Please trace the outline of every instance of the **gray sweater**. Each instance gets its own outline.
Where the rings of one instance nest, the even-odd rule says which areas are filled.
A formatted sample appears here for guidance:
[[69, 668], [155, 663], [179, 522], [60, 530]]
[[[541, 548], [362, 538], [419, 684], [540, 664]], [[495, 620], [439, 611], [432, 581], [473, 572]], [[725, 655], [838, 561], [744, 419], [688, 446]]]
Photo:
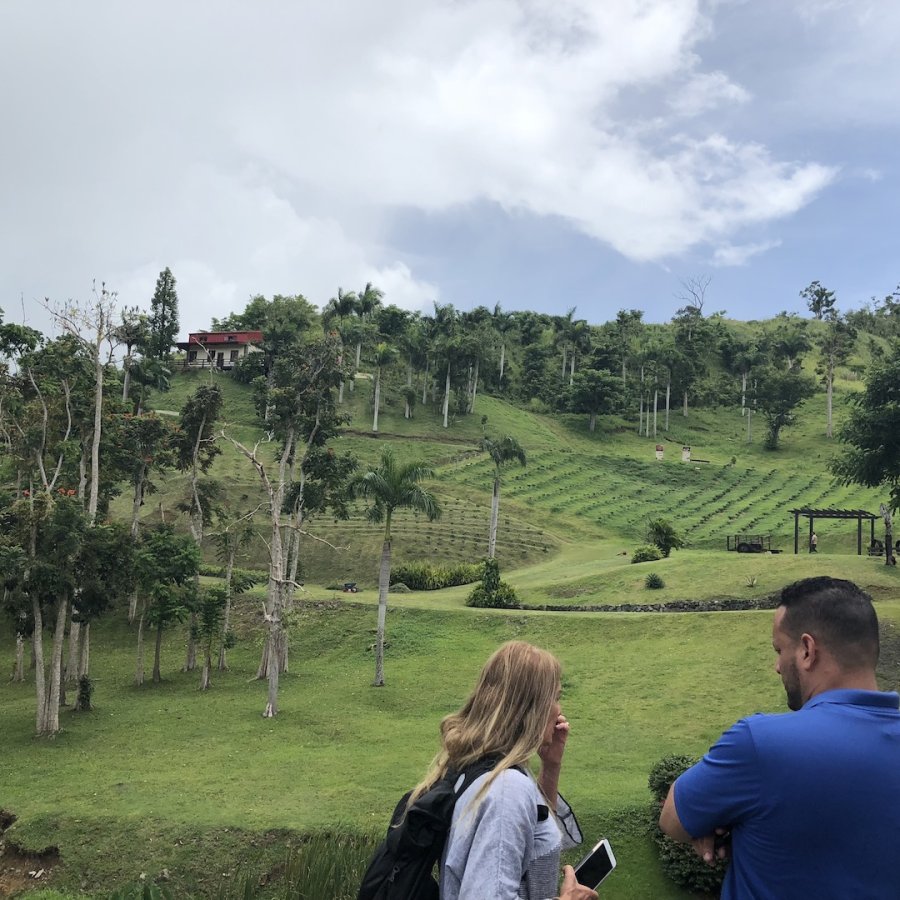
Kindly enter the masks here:
[[572, 811], [560, 796], [557, 803], [557, 818], [550, 814], [540, 820], [538, 807], [546, 802], [533, 778], [513, 768], [499, 774], [476, 808], [471, 804], [489, 773], [477, 778], [457, 800], [450, 831], [441, 864], [440, 900], [543, 900], [557, 896], [560, 874], [560, 851], [581, 844], [582, 836]]

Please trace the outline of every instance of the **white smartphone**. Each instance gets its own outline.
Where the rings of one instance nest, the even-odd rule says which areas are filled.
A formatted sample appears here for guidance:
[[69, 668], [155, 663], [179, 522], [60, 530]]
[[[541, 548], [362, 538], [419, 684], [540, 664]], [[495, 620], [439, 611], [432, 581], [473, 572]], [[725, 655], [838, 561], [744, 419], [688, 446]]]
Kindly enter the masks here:
[[600, 884], [613, 870], [616, 866], [616, 860], [608, 840], [602, 838], [594, 847], [578, 864], [575, 868], [576, 877], [579, 884], [589, 887], [595, 890]]

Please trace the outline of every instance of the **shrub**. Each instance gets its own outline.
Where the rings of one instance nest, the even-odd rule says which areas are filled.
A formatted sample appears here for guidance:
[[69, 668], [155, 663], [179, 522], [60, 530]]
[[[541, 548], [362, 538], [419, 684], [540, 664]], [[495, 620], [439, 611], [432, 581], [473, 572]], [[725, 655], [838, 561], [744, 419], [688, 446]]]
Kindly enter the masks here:
[[728, 866], [727, 860], [717, 860], [714, 867], [710, 867], [696, 855], [691, 845], [675, 842], [662, 833], [657, 824], [660, 808], [665, 800], [671, 785], [680, 774], [696, 762], [693, 757], [682, 755], [670, 755], [659, 760], [649, 772], [648, 786], [655, 800], [651, 813], [655, 839], [662, 869], [673, 882], [693, 892], [718, 895]]
[[675, 530], [671, 523], [663, 519], [657, 519], [649, 521], [646, 539], [649, 543], [658, 547], [664, 557], [669, 557], [671, 550], [685, 547], [685, 541]]
[[665, 587], [665, 583], [662, 577], [656, 573], [650, 573], [646, 576], [645, 583], [645, 587], [652, 590], [664, 588]]
[[467, 599], [466, 604], [471, 607], [492, 608], [507, 608], [516, 607], [518, 602], [515, 590], [507, 583], [500, 580], [499, 565], [495, 559], [486, 559], [483, 566], [482, 583], [473, 590]]
[[460, 564], [434, 566], [428, 563], [401, 563], [392, 567], [390, 580], [392, 585], [402, 583], [412, 590], [436, 590], [448, 587], [477, 582], [482, 576], [483, 564], [458, 563]]
[[650, 545], [644, 545], [637, 548], [633, 553], [631, 559], [631, 563], [638, 563], [652, 561], [656, 561], [662, 558], [662, 555], [657, 547]]

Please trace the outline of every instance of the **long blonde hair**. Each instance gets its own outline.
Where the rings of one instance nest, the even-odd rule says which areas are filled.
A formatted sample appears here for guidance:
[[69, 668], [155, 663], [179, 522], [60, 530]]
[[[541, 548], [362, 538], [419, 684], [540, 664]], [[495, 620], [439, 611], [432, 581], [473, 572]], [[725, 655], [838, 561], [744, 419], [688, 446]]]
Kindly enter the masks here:
[[504, 770], [517, 765], [526, 765], [543, 743], [552, 704], [557, 700], [561, 682], [561, 669], [558, 660], [549, 652], [522, 641], [511, 641], [501, 646], [486, 662], [473, 692], [459, 711], [445, 717], [441, 724], [441, 749], [433, 761], [424, 779], [413, 791], [409, 801], [410, 805], [449, 771], [459, 771], [487, 756], [499, 760], [475, 798], [478, 802], [495, 778]]

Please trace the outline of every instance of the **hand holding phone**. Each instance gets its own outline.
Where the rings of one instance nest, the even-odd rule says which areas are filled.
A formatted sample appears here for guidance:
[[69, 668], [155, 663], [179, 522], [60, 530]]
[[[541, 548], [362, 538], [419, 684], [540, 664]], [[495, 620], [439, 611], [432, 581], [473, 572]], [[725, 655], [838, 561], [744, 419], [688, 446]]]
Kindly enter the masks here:
[[579, 863], [575, 868], [576, 877], [579, 883], [594, 889], [611, 873], [616, 866], [616, 860], [608, 840], [602, 838], [594, 847]]

